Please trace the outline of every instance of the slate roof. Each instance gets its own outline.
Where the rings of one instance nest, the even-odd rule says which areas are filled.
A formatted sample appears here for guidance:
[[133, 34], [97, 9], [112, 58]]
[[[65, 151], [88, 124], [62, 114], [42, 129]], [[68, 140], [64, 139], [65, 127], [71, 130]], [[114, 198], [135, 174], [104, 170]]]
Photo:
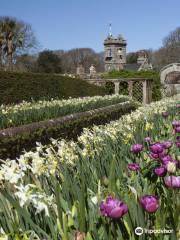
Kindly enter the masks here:
[[134, 63], [132, 64], [126, 64], [124, 67], [125, 70], [129, 70], [138, 71], [141, 65], [141, 64]]

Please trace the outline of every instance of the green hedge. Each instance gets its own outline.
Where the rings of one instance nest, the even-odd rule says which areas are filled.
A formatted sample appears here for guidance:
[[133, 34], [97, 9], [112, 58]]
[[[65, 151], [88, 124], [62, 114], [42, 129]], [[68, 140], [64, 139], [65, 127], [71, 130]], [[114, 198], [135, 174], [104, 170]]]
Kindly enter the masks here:
[[131, 99], [127, 96], [121, 95], [114, 95], [96, 96], [92, 97], [74, 98], [69, 99], [65, 100], [53, 100], [48, 101], [44, 100], [28, 102], [24, 102], [20, 104], [4, 105], [0, 105], [0, 129], [2, 129], [19, 126], [35, 122], [44, 121], [44, 120], [53, 119], [79, 112], [83, 112], [115, 104], [125, 102]]
[[89, 84], [85, 81], [78, 79], [71, 78], [64, 76], [53, 74], [44, 74], [26, 73], [4, 72], [0, 72], [0, 104], [18, 103], [24, 100], [29, 101], [32, 99], [36, 100], [43, 99], [59, 98], [58, 99], [73, 97], [74, 98], [79, 97], [101, 95], [106, 95], [106, 90], [104, 88]]
[[[102, 75], [103, 78], [139, 78], [148, 78], [153, 79], [152, 94], [152, 99], [153, 101], [157, 101], [161, 99], [161, 90], [160, 92], [161, 86], [159, 73], [154, 71], [142, 71], [136, 72], [138, 71], [132, 71], [122, 70], [120, 71], [113, 71]], [[127, 86], [125, 86], [124, 89], [120, 89], [120, 93], [122, 94], [126, 94], [127, 92]], [[110, 93], [112, 92], [112, 88], [111, 85], [107, 85], [109, 94]]]
[[42, 123], [42, 127], [37, 130], [30, 132], [32, 133], [27, 133], [26, 125], [24, 125], [23, 134], [18, 134], [14, 137], [0, 137], [0, 159], [15, 158], [21, 154], [24, 149], [27, 151], [32, 150], [36, 146], [36, 142], [40, 142], [44, 145], [50, 143], [51, 138], [58, 139], [56, 138], [71, 139], [76, 140], [83, 130], [83, 128], [88, 128], [94, 125], [102, 125], [107, 123], [113, 120], [118, 120], [121, 116], [134, 110], [138, 107], [137, 103], [132, 102], [126, 106], [123, 106], [120, 108], [105, 112], [100, 112], [96, 114], [92, 114], [91, 116], [87, 117], [80, 117], [76, 120], [72, 120], [63, 124], [57, 124], [57, 127], [49, 127], [44, 128]]

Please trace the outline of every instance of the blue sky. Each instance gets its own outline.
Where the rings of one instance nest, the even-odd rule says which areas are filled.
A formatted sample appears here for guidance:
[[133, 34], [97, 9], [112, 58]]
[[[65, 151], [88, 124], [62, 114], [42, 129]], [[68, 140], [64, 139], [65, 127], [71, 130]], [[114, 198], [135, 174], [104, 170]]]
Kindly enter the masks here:
[[103, 40], [107, 35], [109, 22], [112, 22], [112, 31], [113, 35], [117, 35], [118, 33], [122, 33], [128, 42], [127, 52], [150, 48], [155, 49], [159, 48], [162, 44], [162, 39], [171, 31], [180, 25], [180, 0], [0, 0], [0, 16], [6, 15], [13, 16], [31, 24], [38, 40], [40, 42], [42, 49], [62, 49], [66, 50], [78, 47], [89, 47], [99, 52], [103, 50]]

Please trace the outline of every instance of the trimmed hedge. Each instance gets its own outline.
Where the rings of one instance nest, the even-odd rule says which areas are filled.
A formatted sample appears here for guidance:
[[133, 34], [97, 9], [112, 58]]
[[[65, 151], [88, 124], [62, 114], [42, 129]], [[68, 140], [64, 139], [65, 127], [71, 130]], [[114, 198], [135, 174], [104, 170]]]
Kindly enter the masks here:
[[0, 129], [2, 129], [19, 126], [35, 122], [58, 118], [64, 116], [75, 113], [79, 112], [83, 112], [115, 104], [123, 102], [130, 100], [130, 97], [122, 95], [104, 95], [106, 96], [101, 96], [74, 98], [69, 99], [65, 100], [57, 100], [45, 101], [47, 100], [42, 101], [22, 102], [21, 104], [3, 105], [0, 106]]
[[[71, 139], [76, 140], [83, 130], [83, 128], [88, 128], [94, 125], [105, 124], [110, 122], [110, 121], [119, 119], [121, 116], [134, 110], [138, 107], [137, 103], [127, 102], [122, 104], [122, 107], [119, 103], [117, 108], [113, 107], [117, 105], [115, 105], [104, 107], [104, 110], [102, 111], [103, 108], [92, 111], [86, 116], [85, 116], [87, 112], [73, 114], [78, 116], [74, 117], [74, 121], [69, 114], [69, 120], [64, 121], [62, 122], [60, 118], [53, 121], [49, 119], [49, 128], [48, 125], [48, 121], [41, 122], [32, 124], [26, 125], [20, 127], [20, 134], [14, 127], [5, 137], [3, 132], [1, 130], [0, 143], [0, 159], [15, 158], [21, 154], [24, 149], [27, 151], [31, 150], [36, 147], [36, 142], [40, 142], [44, 145], [50, 143], [50, 138], [58, 139], [56, 138]], [[53, 122], [56, 122], [56, 127], [55, 125]], [[67, 116], [63, 118], [68, 118]]]
[[68, 77], [55, 74], [47, 74], [27, 73], [5, 72], [0, 72], [0, 104], [4, 104], [17, 103], [24, 101], [22, 100], [29, 101], [32, 99], [36, 100], [56, 98], [61, 99], [66, 99], [70, 97], [74, 98], [87, 96], [106, 95], [106, 89], [98, 86], [92, 85], [83, 80]]
[[[138, 71], [132, 71], [123, 70], [119, 71], [112, 71], [108, 73], [102, 75], [103, 78], [140, 78], [144, 78], [153, 79], [152, 92], [152, 99], [153, 101], [157, 101], [161, 99], [161, 86], [159, 73], [154, 71], [142, 71], [136, 72]], [[127, 94], [127, 86], [124, 86], [127, 84], [124, 84], [123, 86], [123, 90], [121, 87], [120, 92], [122, 94]], [[107, 88], [108, 88], [108, 92], [111, 93], [113, 90], [111, 85], [108, 85]]]

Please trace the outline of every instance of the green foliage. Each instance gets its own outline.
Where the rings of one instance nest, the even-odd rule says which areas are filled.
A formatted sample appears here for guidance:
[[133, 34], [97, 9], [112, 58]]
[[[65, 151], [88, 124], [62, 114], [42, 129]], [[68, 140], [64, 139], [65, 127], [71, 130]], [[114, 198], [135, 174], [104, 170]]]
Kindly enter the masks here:
[[94, 125], [105, 124], [113, 120], [119, 119], [119, 117], [127, 113], [129, 113], [137, 108], [137, 103], [132, 103], [125, 107], [123, 105], [122, 108], [108, 112], [106, 112], [95, 114], [89, 117], [79, 117], [78, 119], [70, 121], [61, 125], [59, 124], [55, 127], [47, 127], [43, 126], [43, 121], [41, 128], [35, 131], [30, 131], [30, 133], [27, 133], [31, 127], [24, 127], [24, 131], [23, 134], [17, 134], [16, 136], [12, 137], [0, 138], [0, 159], [10, 158], [14, 158], [21, 154], [24, 149], [29, 150], [33, 149], [36, 145], [36, 142], [40, 142], [43, 144], [48, 144], [51, 138], [55, 139], [59, 138], [68, 139], [72, 139], [76, 140], [77, 138], [83, 130], [83, 128], [88, 128]]
[[[166, 151], [175, 159], [179, 159], [179, 150], [175, 145], [177, 134], [172, 134], [172, 123], [173, 119], [179, 120], [179, 110], [175, 106], [179, 101], [179, 97], [171, 98], [140, 108], [131, 114], [105, 126], [94, 126], [93, 130], [86, 129], [77, 142], [53, 140], [51, 144], [47, 146], [38, 145], [36, 152], [27, 152], [18, 159], [14, 160], [7, 160], [6, 164], [0, 167], [1, 176], [0, 201], [0, 222], [2, 234], [10, 239], [26, 239], [26, 235], [29, 239], [66, 240], [74, 239], [93, 240], [150, 240], [179, 240], [180, 220], [179, 222], [180, 212], [179, 189], [166, 188], [162, 177], [151, 178], [147, 171], [154, 175], [154, 167], [160, 164], [160, 159], [152, 160], [149, 156], [149, 144], [143, 139], [150, 135], [152, 142], [163, 142], [168, 139], [172, 141], [174, 145]], [[120, 218], [112, 219], [102, 215], [100, 209], [101, 201], [110, 195], [117, 198], [128, 205], [128, 213]], [[139, 199], [146, 194], [156, 196], [160, 199], [157, 211], [150, 213], [141, 205]], [[174, 230], [169, 234], [154, 233], [137, 236], [134, 231], [137, 226], [150, 230]], [[133, 143], [142, 143], [144, 147], [140, 153], [135, 154], [130, 150]], [[140, 163], [141, 171], [128, 171], [128, 163]], [[169, 116], [165, 118], [161, 117], [164, 111], [168, 112]], [[180, 169], [177, 169], [175, 175], [179, 176]], [[152, 203], [148, 201], [147, 206], [152, 207]], [[172, 174], [167, 172], [167, 176]]]
[[[139, 78], [146, 78], [153, 79], [152, 93], [152, 97], [153, 101], [156, 101], [161, 99], [161, 94], [160, 87], [161, 89], [160, 78], [159, 73], [158, 73], [154, 71], [132, 71], [122, 70], [120, 71], [113, 71], [109, 73], [103, 75], [104, 78]], [[127, 91], [126, 89], [128, 88], [125, 88], [126, 92]]]
[[128, 64], [137, 63], [138, 53], [139, 52], [130, 52], [132, 53], [128, 53], [127, 56], [127, 61], [126, 59], [127, 63]]
[[4, 105], [0, 106], [0, 129], [3, 129], [11, 127], [18, 126], [34, 122], [37, 122], [49, 119], [52, 119], [60, 117], [79, 112], [84, 112], [90, 110], [115, 104], [131, 100], [128, 96], [120, 95], [107, 95], [105, 96], [86, 97], [82, 98], [71, 98], [67, 100], [60, 100], [42, 101], [22, 102], [21, 104], [11, 105]]
[[40, 53], [39, 54], [37, 61], [37, 66], [38, 72], [49, 73], [60, 73], [62, 72], [61, 65], [61, 61], [60, 57], [56, 54], [49, 50], [46, 50]]
[[21, 102], [23, 100], [29, 101], [33, 99], [35, 100], [56, 98], [61, 99], [66, 99], [70, 97], [74, 98], [88, 96], [105, 95], [107, 91], [103, 88], [89, 84], [85, 81], [79, 79], [75, 79], [64, 76], [53, 74], [42, 74], [26, 73], [4, 72], [0, 72], [0, 104], [4, 104], [17, 103]]

